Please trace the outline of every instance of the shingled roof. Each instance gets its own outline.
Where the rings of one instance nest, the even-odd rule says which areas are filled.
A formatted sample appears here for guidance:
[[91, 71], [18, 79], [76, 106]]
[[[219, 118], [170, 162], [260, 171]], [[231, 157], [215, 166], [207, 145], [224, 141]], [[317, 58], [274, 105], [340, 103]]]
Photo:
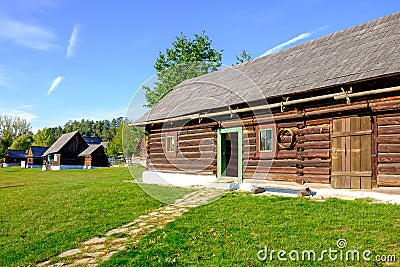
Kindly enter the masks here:
[[25, 159], [26, 157], [26, 151], [24, 150], [19, 150], [7, 149], [6, 152], [6, 156], [7, 158], [20, 159]]
[[102, 146], [101, 144], [90, 144], [88, 148], [87, 148], [82, 152], [77, 156], [88, 156], [90, 155]]
[[264, 56], [245, 63], [188, 80], [178, 85], [148, 112], [135, 122], [142, 122], [170, 118], [207, 111], [232, 105], [296, 93], [321, 89], [387, 75], [400, 73], [400, 12], [330, 34], [324, 37], [307, 42], [270, 55]]
[[70, 140], [77, 134], [81, 135], [80, 134], [79, 131], [72, 131], [74, 132], [67, 133], [62, 135], [43, 155], [44, 156], [46, 156], [53, 153], [58, 153], [68, 142]]
[[48, 149], [50, 147], [34, 146], [30, 146], [30, 150], [32, 154], [27, 156], [30, 157], [42, 157], [43, 153], [45, 153]]

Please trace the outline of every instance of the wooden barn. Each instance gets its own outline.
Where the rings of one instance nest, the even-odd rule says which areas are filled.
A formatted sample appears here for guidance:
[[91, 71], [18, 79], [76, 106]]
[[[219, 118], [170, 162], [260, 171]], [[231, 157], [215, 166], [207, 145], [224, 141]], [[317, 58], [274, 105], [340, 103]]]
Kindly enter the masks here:
[[89, 147], [79, 154], [78, 156], [84, 158], [84, 168], [91, 169], [91, 168], [102, 167], [107, 167], [108, 165], [108, 158], [105, 152], [104, 146], [100, 144], [89, 144]]
[[148, 135], [147, 150], [147, 169], [143, 175], [144, 182], [169, 183], [182, 185], [201, 184], [217, 180], [232, 179], [245, 189], [251, 184], [269, 181], [287, 181], [301, 183], [318, 183], [329, 184], [334, 188], [367, 189], [386, 186], [400, 186], [400, 12], [356, 26], [238, 65], [185, 81], [178, 85], [147, 113], [132, 124], [136, 126], [144, 126]]
[[68, 133], [64, 134], [43, 154], [44, 164], [42, 168], [44, 170], [55, 170], [70, 169], [83, 168], [84, 164], [84, 159], [78, 155], [89, 147], [89, 146], [78, 131]]
[[27, 157], [26, 168], [42, 168], [43, 164], [43, 154], [47, 151], [48, 147], [36, 146], [30, 146], [28, 150]]
[[26, 156], [27, 158], [26, 151], [24, 150], [19, 150], [7, 149], [5, 158], [3, 160], [3, 167], [17, 166], [21, 166], [21, 161], [26, 161]]

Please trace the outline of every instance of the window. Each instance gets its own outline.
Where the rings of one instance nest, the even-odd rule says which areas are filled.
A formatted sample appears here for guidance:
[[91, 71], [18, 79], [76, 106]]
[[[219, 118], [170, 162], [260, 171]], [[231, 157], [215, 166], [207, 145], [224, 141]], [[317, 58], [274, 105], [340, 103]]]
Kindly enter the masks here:
[[166, 152], [174, 152], [175, 150], [175, 140], [174, 136], [167, 136], [166, 139]]
[[177, 132], [167, 132], [166, 134], [165, 132], [164, 145], [163, 143], [165, 153], [167, 157], [175, 157], [177, 156], [178, 148], [177, 146], [178, 144]]
[[266, 128], [268, 129], [263, 129], [259, 130], [259, 151], [262, 152], [272, 152], [273, 148], [272, 149], [273, 139], [272, 141], [273, 135], [272, 133], [273, 129], [271, 128]]
[[256, 127], [256, 157], [259, 158], [274, 158], [276, 151], [277, 151], [276, 146], [277, 146], [276, 139], [276, 128], [274, 124], [266, 124], [264, 125], [260, 125]]

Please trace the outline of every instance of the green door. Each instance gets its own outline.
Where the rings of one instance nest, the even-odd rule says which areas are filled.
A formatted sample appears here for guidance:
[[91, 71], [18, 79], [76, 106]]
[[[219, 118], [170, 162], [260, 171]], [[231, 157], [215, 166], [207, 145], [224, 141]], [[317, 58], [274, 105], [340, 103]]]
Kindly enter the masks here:
[[242, 127], [233, 127], [231, 128], [222, 128], [218, 129], [217, 134], [217, 178], [219, 179], [223, 176], [236, 177], [238, 182], [242, 182]]

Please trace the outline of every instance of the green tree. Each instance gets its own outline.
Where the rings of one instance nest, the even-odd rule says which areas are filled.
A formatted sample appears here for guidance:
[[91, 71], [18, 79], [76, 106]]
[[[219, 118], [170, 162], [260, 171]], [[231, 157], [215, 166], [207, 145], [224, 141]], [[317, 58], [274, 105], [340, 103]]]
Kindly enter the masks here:
[[15, 139], [25, 134], [32, 134], [30, 125], [25, 119], [17, 117], [0, 116], [0, 158], [3, 158], [5, 155], [5, 150], [9, 148], [12, 144]]
[[11, 146], [11, 149], [24, 150], [28, 150], [34, 141], [34, 138], [32, 134], [28, 133], [29, 134], [24, 134], [16, 138], [13, 142]]
[[239, 55], [234, 56], [236, 57], [236, 65], [239, 64], [249, 61], [252, 59], [252, 55], [247, 52], [246, 50], [242, 50], [241, 54], [238, 56]]
[[32, 145], [39, 146], [50, 147], [58, 138], [55, 132], [54, 134], [51, 129], [47, 128], [43, 128], [43, 129], [37, 131], [37, 133], [33, 136], [34, 141]]
[[222, 50], [219, 51], [211, 47], [212, 40], [207, 36], [204, 31], [200, 34], [194, 34], [194, 40], [189, 39], [181, 33], [172, 44], [173, 48], [168, 48], [164, 55], [161, 51], [154, 66], [157, 72], [158, 81], [155, 83], [153, 89], [148, 86], [143, 86], [147, 103], [146, 106], [151, 107], [153, 106], [178, 84], [185, 80], [199, 76], [215, 70], [221, 65], [222, 55]]

